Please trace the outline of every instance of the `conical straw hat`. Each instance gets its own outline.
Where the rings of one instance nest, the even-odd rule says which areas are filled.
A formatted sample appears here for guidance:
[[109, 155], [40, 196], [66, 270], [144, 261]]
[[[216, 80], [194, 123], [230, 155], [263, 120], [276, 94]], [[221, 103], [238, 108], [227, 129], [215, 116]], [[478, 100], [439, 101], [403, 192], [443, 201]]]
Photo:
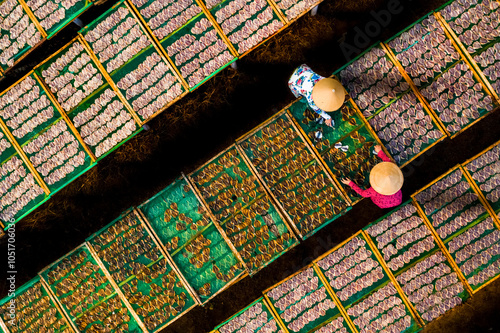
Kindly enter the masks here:
[[338, 110], [343, 104], [345, 100], [345, 91], [343, 87], [340, 82], [334, 79], [330, 78], [324, 78], [316, 83], [313, 88], [312, 94], [312, 98], [315, 104], [321, 109], [325, 111], [330, 112]]
[[400, 190], [403, 184], [404, 180], [403, 174], [396, 164], [389, 162], [382, 162], [378, 164], [371, 170], [369, 179], [371, 187], [377, 192], [384, 195], [390, 195], [394, 194]]

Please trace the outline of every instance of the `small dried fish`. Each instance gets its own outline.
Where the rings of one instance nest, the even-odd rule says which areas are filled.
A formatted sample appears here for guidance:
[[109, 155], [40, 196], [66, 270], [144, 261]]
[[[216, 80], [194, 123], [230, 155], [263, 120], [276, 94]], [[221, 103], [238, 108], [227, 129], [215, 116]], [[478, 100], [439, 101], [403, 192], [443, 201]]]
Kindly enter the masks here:
[[466, 48], [469, 53], [473, 54], [487, 44], [500, 36], [500, 31], [499, 27], [500, 21], [500, 17], [499, 2], [487, 0], [485, 1], [456, 1], [447, 6], [440, 11], [441, 14]]
[[339, 73], [342, 83], [346, 88], [351, 96], [359, 107], [363, 110], [363, 114], [367, 117], [371, 116], [374, 112], [390, 102], [398, 95], [408, 90], [409, 86], [404, 79], [397, 68], [389, 59], [382, 48], [377, 46], [373, 48], [360, 58], [349, 65]]
[[151, 45], [150, 41], [142, 30], [138, 22], [125, 6], [119, 6], [105, 18], [104, 18], [93, 28], [86, 31], [83, 35], [90, 45], [99, 60], [105, 67], [107, 72], [111, 73], [124, 64], [142, 50]]
[[0, 6], [0, 13], [3, 19], [2, 22], [2, 29], [7, 33], [3, 33], [0, 39], [0, 63], [5, 67], [10, 67], [14, 65], [17, 56], [22, 49], [33, 47], [42, 40], [42, 36], [28, 16], [19, 2], [15, 0], [6, 0]]
[[397, 278], [409, 300], [415, 307], [425, 321], [431, 321], [462, 302], [460, 295], [464, 290], [463, 284], [460, 282], [456, 273], [452, 271], [441, 251], [419, 262], [401, 274]]
[[481, 83], [476, 82], [473, 73], [463, 61], [458, 63], [449, 69], [430, 85], [426, 88], [421, 90], [424, 97], [429, 101], [431, 106], [436, 112], [450, 133], [455, 133], [459, 131], [467, 125], [480, 117], [482, 112], [487, 111], [491, 111], [494, 107], [492, 98], [484, 92]]
[[55, 94], [57, 99], [65, 111], [70, 111], [81, 102], [84, 98], [88, 96], [98, 88], [103, 85], [103, 78], [96, 66], [92, 62], [90, 57], [79, 42], [75, 41], [72, 45], [52, 59], [49, 66], [42, 71], [42, 76], [52, 92]]
[[[237, 50], [241, 55], [283, 27], [283, 23], [275, 17], [272, 9], [266, 1], [260, 0], [253, 0], [250, 4], [243, 0], [232, 0], [223, 4], [223, 6], [214, 14], [223, 31], [234, 45], [237, 45]], [[234, 31], [237, 27], [238, 31]]]
[[392, 103], [386, 108], [372, 118], [368, 120], [382, 142], [396, 161], [400, 165], [409, 160], [420, 152], [424, 147], [423, 142], [427, 146], [444, 135], [438, 130], [431, 117], [426, 113], [424, 108], [412, 91], [405, 94]]
[[433, 15], [429, 16], [389, 42], [389, 46], [393, 49], [398, 59], [416, 86], [419, 87], [432, 81], [442, 70], [447, 68], [449, 64], [460, 59], [460, 56], [446, 35], [441, 25]]
[[154, 0], [150, 1], [140, 0], [132, 0], [132, 3], [138, 8], [141, 15], [144, 18], [158, 40], [162, 40], [173, 32], [181, 27], [203, 10], [192, 0], [182, 0], [178, 1], [172, 0]]
[[190, 87], [193, 87], [218, 69], [233, 59], [233, 57], [224, 41], [220, 38], [208, 19], [204, 18], [197, 21], [193, 28], [187, 33], [166, 47], [168, 55], [173, 58], [176, 65], [180, 70], [182, 76], [187, 79]]

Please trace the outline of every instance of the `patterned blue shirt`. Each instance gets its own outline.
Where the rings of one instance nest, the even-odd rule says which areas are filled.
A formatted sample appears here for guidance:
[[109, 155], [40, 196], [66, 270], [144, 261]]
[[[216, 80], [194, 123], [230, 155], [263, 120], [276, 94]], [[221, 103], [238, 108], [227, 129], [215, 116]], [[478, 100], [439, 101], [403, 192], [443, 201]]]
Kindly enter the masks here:
[[312, 98], [312, 91], [315, 84], [319, 81], [324, 78], [312, 71], [310, 67], [305, 64], [303, 64], [297, 68], [289, 79], [288, 84], [291, 90], [295, 97], [304, 97], [307, 101], [311, 109], [320, 115], [325, 119], [331, 119], [331, 116], [317, 106], [315, 104]]

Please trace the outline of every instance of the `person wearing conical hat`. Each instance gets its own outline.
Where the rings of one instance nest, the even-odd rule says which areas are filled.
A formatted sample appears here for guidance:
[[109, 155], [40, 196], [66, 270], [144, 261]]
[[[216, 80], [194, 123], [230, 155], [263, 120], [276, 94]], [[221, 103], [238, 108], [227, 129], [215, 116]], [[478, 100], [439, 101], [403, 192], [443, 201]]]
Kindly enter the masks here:
[[375, 146], [375, 151], [382, 160], [383, 162], [379, 163], [371, 170], [369, 179], [371, 187], [365, 190], [363, 190], [348, 178], [341, 179], [342, 183], [349, 186], [357, 193], [363, 197], [369, 197], [375, 204], [381, 208], [388, 208], [397, 206], [402, 203], [402, 195], [401, 188], [403, 184], [404, 178], [402, 173], [398, 166], [389, 159], [382, 150], [380, 145]]
[[334, 123], [332, 118], [327, 112], [337, 111], [343, 104], [345, 100], [345, 91], [340, 82], [332, 78], [326, 78], [317, 74], [311, 70], [311, 68], [305, 64], [303, 64], [296, 69], [288, 81], [288, 85], [295, 97], [304, 97], [307, 101], [311, 109], [322, 117], [327, 125], [333, 127]]

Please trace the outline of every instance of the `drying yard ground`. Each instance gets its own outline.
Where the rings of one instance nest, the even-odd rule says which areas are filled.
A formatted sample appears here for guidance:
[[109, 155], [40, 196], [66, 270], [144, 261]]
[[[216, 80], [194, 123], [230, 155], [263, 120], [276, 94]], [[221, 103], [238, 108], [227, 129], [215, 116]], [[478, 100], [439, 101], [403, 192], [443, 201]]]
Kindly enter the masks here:
[[[20, 286], [36, 275], [40, 270], [79, 245], [90, 235], [114, 219], [123, 211], [144, 201], [166, 186], [183, 172], [188, 173], [234, 142], [236, 138], [248, 131], [292, 101], [293, 97], [287, 86], [288, 77], [299, 64], [306, 63], [321, 75], [328, 75], [349, 61], [339, 46], [340, 42], [362, 51], [375, 42], [385, 40], [446, 1], [440, 0], [325, 0], [316, 17], [306, 16], [238, 62], [238, 70], [228, 68], [151, 121], [151, 129], [136, 136], [16, 225], [16, 261], [18, 268], [16, 284]], [[163, 331], [189, 333], [208, 331], [260, 296], [262, 291], [306, 265], [314, 259], [385, 213], [367, 200], [362, 200], [348, 213], [290, 251], [252, 278], [247, 277], [214, 299], [204, 307], [197, 307]], [[403, 191], [405, 201], [413, 193], [457, 164], [473, 156], [500, 139], [500, 114], [498, 110], [453, 140], [446, 139], [404, 169], [406, 179]], [[427, 326], [423, 332], [500, 332], [500, 279], [480, 291], [467, 302]], [[31, 54], [0, 82], [0, 91], [4, 90], [38, 63], [76, 35], [78, 27], [70, 25], [56, 37]], [[115, 2], [109, 0], [105, 4], [92, 8], [81, 18], [86, 25]], [[7, 294], [6, 269], [0, 272], [0, 297]], [[359, 32], [369, 28], [373, 37], [357, 38]], [[7, 254], [7, 244], [5, 238], [0, 243], [0, 253]], [[375, 16], [379, 16], [386, 27], [378, 31]], [[397, 14], [375, 15], [389, 9]]]

